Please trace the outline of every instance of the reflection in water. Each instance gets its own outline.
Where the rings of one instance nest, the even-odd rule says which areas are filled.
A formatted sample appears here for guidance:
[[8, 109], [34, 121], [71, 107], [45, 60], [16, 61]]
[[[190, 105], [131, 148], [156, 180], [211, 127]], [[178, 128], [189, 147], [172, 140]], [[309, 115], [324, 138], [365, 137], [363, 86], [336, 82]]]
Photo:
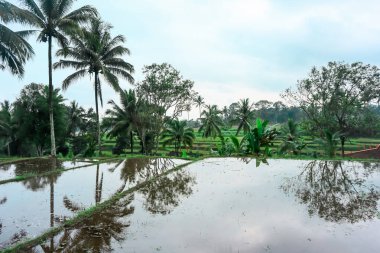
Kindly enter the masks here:
[[[59, 235], [45, 243], [33, 249], [31, 252], [112, 252], [112, 241], [121, 242], [126, 239], [127, 232], [126, 229], [131, 225], [127, 218], [134, 213], [134, 208], [131, 204], [136, 193], [134, 193], [125, 197], [110, 207], [94, 214], [72, 229], [67, 229]], [[144, 196], [145, 200], [144, 206], [149, 211], [153, 213], [167, 214], [174, 210], [179, 204], [181, 199], [192, 194], [192, 187], [195, 183], [195, 178], [185, 171], [181, 170], [164, 177], [156, 179], [138, 192]], [[122, 176], [125, 181], [135, 182], [147, 177], [149, 178], [156, 173], [161, 173], [174, 164], [158, 159], [139, 161], [132, 159], [126, 161]], [[64, 204], [66, 208], [75, 213], [85, 210], [83, 205], [73, 202], [66, 196], [64, 199]], [[95, 187], [96, 197], [102, 194], [101, 178]]]
[[158, 213], [162, 214], [166, 214], [170, 213], [173, 209], [179, 205], [180, 201], [184, 197], [189, 197], [192, 193], [192, 188], [195, 183], [195, 178], [189, 174], [189, 172], [181, 170], [173, 173], [170, 175], [165, 177], [159, 178], [151, 183], [140, 191], [145, 197], [144, 207], [150, 212], [155, 214]]
[[129, 222], [124, 222], [125, 218], [132, 214], [134, 211], [134, 207], [130, 206], [133, 198], [129, 196], [119, 201], [114, 205], [100, 212], [95, 213], [90, 218], [86, 219], [74, 229], [67, 229], [55, 238], [51, 238], [48, 243], [43, 244], [33, 250], [37, 251], [41, 248], [45, 252], [108, 252], [112, 251], [111, 244], [112, 240], [119, 241], [123, 241], [125, 238], [125, 229], [130, 226]]
[[361, 167], [358, 163], [354, 164], [343, 163], [339, 161], [311, 161], [298, 176], [287, 180], [285, 184], [282, 185], [282, 189], [287, 193], [294, 193], [301, 203], [307, 205], [309, 214], [313, 215], [317, 214], [320, 217], [328, 221], [337, 222], [347, 222], [354, 223], [375, 218], [378, 214], [377, 203], [380, 198], [379, 188], [373, 185], [369, 185], [366, 181], [369, 175], [379, 169], [379, 166], [372, 166], [368, 163]]

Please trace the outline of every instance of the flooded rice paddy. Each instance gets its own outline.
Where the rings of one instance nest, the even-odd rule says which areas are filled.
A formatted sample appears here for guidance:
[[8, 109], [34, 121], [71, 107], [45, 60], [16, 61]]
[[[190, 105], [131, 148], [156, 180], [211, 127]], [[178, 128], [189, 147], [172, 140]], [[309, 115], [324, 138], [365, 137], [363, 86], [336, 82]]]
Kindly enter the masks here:
[[32, 238], [42, 233], [51, 227], [59, 225], [66, 220], [75, 216], [76, 212], [87, 208], [103, 201], [109, 198], [114, 194], [125, 190], [156, 175], [186, 162], [181, 160], [147, 159], [129, 159], [125, 161], [98, 164], [43, 177], [35, 177], [22, 181], [0, 185], [0, 249], [13, 244], [25, 238]]
[[[380, 164], [371, 163], [324, 161], [269, 160], [269, 165], [256, 166], [256, 160], [232, 159], [209, 159], [194, 163], [151, 182], [144, 187], [126, 196], [111, 207], [95, 214], [73, 228], [67, 229], [26, 252], [279, 252], [286, 253], [309, 252], [313, 253], [328, 252], [378, 252], [380, 245], [378, 238], [380, 233], [379, 206], [380, 192]], [[54, 178], [41, 180], [41, 187], [34, 188], [26, 182], [0, 185], [0, 201], [4, 195], [5, 200], [0, 206], [0, 221], [3, 225], [0, 234], [0, 241], [4, 246], [23, 236], [32, 237], [57, 224], [67, 217], [72, 217], [80, 210], [110, 197], [115, 192], [126, 189], [160, 173], [165, 166], [157, 165], [157, 160], [131, 159], [120, 163], [102, 164], [98, 167], [88, 167], [66, 172]], [[162, 160], [158, 163], [172, 163], [172, 160]]]

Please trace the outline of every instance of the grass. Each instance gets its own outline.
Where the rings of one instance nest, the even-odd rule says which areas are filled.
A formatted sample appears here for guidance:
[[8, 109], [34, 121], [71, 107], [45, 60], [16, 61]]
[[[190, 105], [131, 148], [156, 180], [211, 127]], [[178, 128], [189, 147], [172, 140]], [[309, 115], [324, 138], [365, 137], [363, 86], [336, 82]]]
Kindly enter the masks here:
[[95, 206], [93, 206], [85, 210], [78, 213], [78, 215], [71, 219], [66, 221], [61, 225], [57, 227], [52, 228], [41, 235], [33, 239], [27, 240], [19, 243], [12, 247], [0, 251], [2, 253], [13, 253], [22, 251], [30, 248], [46, 241], [47, 239], [56, 235], [65, 229], [72, 228], [84, 220], [101, 211], [111, 207], [118, 201], [129, 194], [141, 189], [146, 186], [150, 183], [160, 178], [168, 175], [185, 167], [199, 160], [194, 160], [184, 164], [180, 165], [157, 176], [147, 180], [140, 184], [130, 188], [127, 190], [116, 194], [109, 199]]

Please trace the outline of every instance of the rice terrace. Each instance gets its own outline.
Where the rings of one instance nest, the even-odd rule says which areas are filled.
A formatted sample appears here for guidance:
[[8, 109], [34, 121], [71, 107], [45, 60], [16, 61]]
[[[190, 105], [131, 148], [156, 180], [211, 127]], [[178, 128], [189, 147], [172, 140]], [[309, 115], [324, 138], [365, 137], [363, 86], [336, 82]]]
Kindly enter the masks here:
[[225, 0], [95, 1], [77, 0], [0, 0], [0, 252], [52, 253], [57, 252], [99, 252], [239, 253], [243, 252], [304, 253], [380, 253], [380, 63], [380, 3], [371, 0], [357, 1]]

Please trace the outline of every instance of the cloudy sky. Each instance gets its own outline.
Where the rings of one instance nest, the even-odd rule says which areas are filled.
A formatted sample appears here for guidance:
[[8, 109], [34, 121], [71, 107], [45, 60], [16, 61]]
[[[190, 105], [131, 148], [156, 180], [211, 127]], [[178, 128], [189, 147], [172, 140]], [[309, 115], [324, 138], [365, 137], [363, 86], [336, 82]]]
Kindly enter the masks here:
[[[127, 46], [133, 54], [126, 59], [136, 67], [135, 79], [139, 82], [143, 77], [140, 71], [145, 64], [168, 62], [181, 71], [184, 77], [195, 81], [195, 90], [205, 97], [207, 104], [227, 105], [242, 98], [248, 97], [255, 102], [262, 99], [278, 100], [280, 93], [307, 75], [311, 67], [324, 65], [329, 61], [358, 61], [380, 65], [380, 1], [376, 0], [199, 0], [141, 0], [137, 1], [119, 0], [78, 0], [74, 5], [78, 7], [87, 4], [95, 6], [99, 11], [103, 19], [114, 26], [113, 33], [126, 35]], [[47, 83], [47, 44], [35, 44], [35, 37], [30, 40], [36, 52], [35, 57], [27, 64], [25, 78], [20, 80], [6, 72], [1, 73], [1, 84], [0, 101], [7, 99], [13, 101], [23, 86], [32, 82]], [[94, 106], [94, 97], [90, 78], [84, 78], [73, 85], [63, 95], [69, 100], [76, 100], [81, 105], [87, 107]], [[70, 71], [54, 71], [54, 84], [58, 87]], [[104, 87], [103, 94], [105, 101], [118, 98], [110, 88]], [[123, 82], [123, 88], [133, 88], [130, 84]], [[11, 0], [16, 5], [18, 0]]]

